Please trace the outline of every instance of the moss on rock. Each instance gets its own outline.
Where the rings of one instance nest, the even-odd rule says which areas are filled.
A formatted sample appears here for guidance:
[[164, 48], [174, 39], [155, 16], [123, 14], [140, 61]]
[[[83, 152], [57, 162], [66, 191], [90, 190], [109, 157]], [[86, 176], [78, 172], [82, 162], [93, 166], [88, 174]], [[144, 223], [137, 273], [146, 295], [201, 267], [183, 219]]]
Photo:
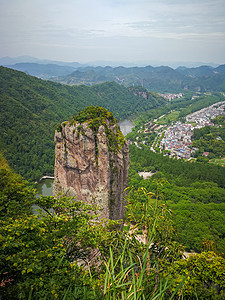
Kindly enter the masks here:
[[[117, 124], [118, 120], [114, 118], [113, 114], [106, 109], [102, 107], [91, 105], [93, 106], [89, 106], [70, 119], [70, 125], [74, 125], [77, 123], [81, 124], [84, 123], [88, 123], [88, 127], [93, 131], [95, 138], [97, 138], [97, 134], [100, 126], [102, 125], [104, 126], [109, 150], [116, 153], [123, 148], [124, 142], [124, 137]], [[82, 126], [78, 124], [78, 132], [82, 134], [81, 130]], [[113, 131], [112, 129], [113, 126]]]

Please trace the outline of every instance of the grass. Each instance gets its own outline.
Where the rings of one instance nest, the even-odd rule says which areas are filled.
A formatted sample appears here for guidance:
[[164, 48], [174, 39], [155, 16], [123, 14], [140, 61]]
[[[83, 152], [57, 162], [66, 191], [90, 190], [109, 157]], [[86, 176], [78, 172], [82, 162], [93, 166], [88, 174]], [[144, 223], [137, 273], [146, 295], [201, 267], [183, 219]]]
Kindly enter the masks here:
[[180, 112], [178, 111], [174, 111], [172, 112], [171, 112], [163, 117], [157, 121], [157, 124], [162, 125], [167, 125], [170, 120], [171, 122], [177, 120], [179, 116]]
[[225, 158], [216, 158], [212, 159], [208, 162], [219, 166], [220, 166], [224, 167], [225, 165]]
[[160, 300], [167, 299], [172, 300], [183, 285], [189, 274], [183, 278], [179, 285], [173, 290], [173, 292], [168, 294], [169, 290], [173, 284], [173, 280], [169, 280], [169, 274], [166, 278], [160, 277], [159, 279], [157, 273], [154, 281], [158, 278], [158, 282], [154, 289], [150, 291], [145, 291], [144, 287], [144, 283], [148, 275], [152, 272], [154, 268], [150, 269], [150, 265], [154, 265], [154, 261], [150, 261], [149, 252], [150, 246], [153, 242], [154, 238], [154, 233], [157, 221], [156, 217], [152, 230], [149, 233], [149, 240], [145, 251], [142, 257], [138, 257], [138, 262], [135, 263], [133, 255], [129, 250], [129, 257], [130, 261], [126, 267], [125, 260], [125, 255], [126, 247], [129, 247], [128, 242], [125, 242], [124, 247], [122, 252], [116, 260], [114, 257], [113, 251], [110, 247], [110, 257], [108, 261], [109, 262], [105, 262], [106, 270], [104, 288], [104, 299], [112, 300], [123, 299], [137, 300], [139, 299]]

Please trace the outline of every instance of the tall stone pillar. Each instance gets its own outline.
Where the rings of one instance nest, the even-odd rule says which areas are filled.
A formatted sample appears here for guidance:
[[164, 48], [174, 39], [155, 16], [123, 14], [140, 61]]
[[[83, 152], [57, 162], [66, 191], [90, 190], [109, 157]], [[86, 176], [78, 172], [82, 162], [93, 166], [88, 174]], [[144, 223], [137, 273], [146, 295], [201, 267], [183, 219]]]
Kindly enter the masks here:
[[82, 123], [76, 121], [63, 123], [60, 130], [55, 132], [55, 176], [53, 190], [55, 196], [62, 192], [66, 196], [72, 196], [76, 200], [81, 200], [89, 204], [97, 204], [100, 208], [100, 217], [115, 220], [124, 220], [125, 216], [125, 211], [124, 190], [128, 185], [129, 155], [129, 149], [128, 144], [121, 132], [117, 124], [107, 119], [105, 119], [102, 125], [96, 127], [90, 126], [90, 120]]

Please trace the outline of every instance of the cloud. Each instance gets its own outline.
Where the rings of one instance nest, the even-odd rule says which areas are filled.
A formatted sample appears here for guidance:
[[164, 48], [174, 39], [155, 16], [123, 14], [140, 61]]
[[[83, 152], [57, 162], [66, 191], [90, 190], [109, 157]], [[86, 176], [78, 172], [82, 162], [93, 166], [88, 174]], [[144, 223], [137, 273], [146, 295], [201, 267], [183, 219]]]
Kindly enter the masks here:
[[[183, 56], [200, 56], [205, 50], [206, 43], [211, 56], [217, 57], [220, 52], [220, 61], [225, 60], [225, 54], [221, 54], [225, 47], [225, 0], [187, 0], [183, 1], [177, 0], [71, 0], [20, 0], [0, 1], [0, 34], [1, 44], [0, 55], [10, 55], [39, 54], [49, 56], [63, 53], [62, 49], [68, 50], [67, 54], [72, 56], [74, 52], [82, 58], [86, 55], [88, 60], [95, 55], [101, 57], [110, 55], [119, 58], [119, 56], [132, 59], [138, 55], [148, 57], [149, 49], [154, 47], [155, 52], [150, 55], [165, 55], [163, 48], [169, 49], [172, 57], [174, 48], [178, 47], [183, 52]], [[197, 50], [192, 53], [193, 42]], [[24, 48], [24, 53], [18, 53], [23, 50]], [[175, 59], [177, 54], [174, 54]]]
[[224, 16], [225, 10], [225, 2], [220, 0], [210, 1], [205, 0], [193, 1], [186, 1], [185, 3], [182, 1], [164, 1], [161, 0], [153, 2], [147, 1], [142, 2], [143, 16], [139, 16], [138, 12], [140, 9], [141, 5], [139, 6], [133, 2], [133, 7], [137, 13], [135, 18], [132, 15], [127, 23], [122, 21], [116, 25], [121, 27], [121, 32], [127, 33], [128, 36], [135, 36], [152, 37], [170, 39], [199, 39], [199, 41], [207, 38], [211, 39], [215, 39], [216, 37], [224, 39], [225, 27], [225, 20]]

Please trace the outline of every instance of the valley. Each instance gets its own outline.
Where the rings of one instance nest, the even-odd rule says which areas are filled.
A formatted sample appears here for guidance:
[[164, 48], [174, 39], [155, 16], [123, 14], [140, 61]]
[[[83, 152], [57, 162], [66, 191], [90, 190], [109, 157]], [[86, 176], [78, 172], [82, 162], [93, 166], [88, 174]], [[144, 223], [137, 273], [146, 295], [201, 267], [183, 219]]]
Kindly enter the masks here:
[[[102, 84], [91, 87], [81, 86], [71, 87], [42, 80], [8, 68], [0, 67], [0, 77], [1, 83], [0, 87], [1, 115], [0, 124], [2, 129], [2, 133], [0, 137], [0, 151], [4, 153], [10, 164], [14, 169], [30, 181], [38, 181], [43, 175], [53, 175], [54, 169], [54, 132], [57, 124], [69, 119], [75, 114], [89, 105], [95, 105], [102, 106], [113, 112], [116, 118], [122, 120], [133, 113], [137, 114], [141, 111], [162, 105], [166, 103], [165, 99], [157, 95], [149, 93], [148, 100], [141, 96], [142, 90], [138, 88], [134, 89], [129, 89], [112, 82]], [[137, 95], [137, 91], [140, 91], [140, 95]], [[148, 92], [144, 89], [146, 96]]]
[[[75, 273], [77, 284], [83, 284], [85, 277], [90, 287], [94, 282], [102, 286], [106, 275], [97, 270], [93, 271], [99, 279], [95, 279], [75, 262], [85, 260], [97, 247], [106, 265], [114, 256], [118, 259], [126, 258], [126, 262], [135, 261], [138, 271], [143, 270], [145, 278], [155, 278], [156, 274], [169, 277], [172, 271], [176, 279], [183, 272], [175, 267], [192, 262], [193, 257], [182, 259], [184, 250], [195, 253], [197, 269], [202, 260], [216, 262], [222, 259], [225, 252], [225, 171], [223, 165], [225, 154], [225, 140], [224, 91], [174, 90], [163, 94], [159, 89], [157, 93], [140, 86], [125, 86], [112, 81], [90, 86], [81, 85], [69, 86], [36, 78], [8, 68], [0, 67], [1, 85], [1, 124], [0, 150], [10, 165], [0, 156], [1, 166], [0, 170], [2, 194], [1, 220], [2, 224], [3, 247], [0, 253], [4, 266], [5, 274], [19, 278], [23, 290], [28, 293], [27, 285], [34, 285], [38, 281], [38, 289], [42, 290], [40, 277], [45, 279], [47, 291], [53, 287], [48, 281], [49, 274], [53, 272], [53, 281], [58, 283], [58, 278], [66, 287], [68, 275], [72, 283]], [[105, 115], [110, 117], [112, 112], [129, 143], [130, 166], [129, 171], [129, 184], [126, 197], [127, 204], [125, 217], [126, 223], [122, 232], [108, 230], [111, 225], [92, 218], [98, 213], [83, 203], [71, 201], [65, 198], [50, 197], [52, 193], [52, 179], [45, 179], [38, 184], [38, 193], [44, 197], [35, 197], [34, 182], [45, 176], [54, 177], [54, 132], [58, 132], [62, 140], [59, 149], [63, 149], [58, 171], [59, 174], [61, 166], [65, 162], [65, 178], [73, 178], [66, 175], [67, 168], [73, 161], [66, 136], [67, 124], [71, 124], [69, 138], [84, 135], [81, 139], [83, 151], [89, 150], [83, 126], [93, 130], [93, 139], [96, 139], [100, 122], [106, 123], [100, 115], [90, 120], [87, 106], [91, 112], [96, 107], [101, 110], [108, 109]], [[112, 160], [118, 161], [122, 157], [120, 152], [117, 159], [113, 158], [109, 164], [112, 171], [108, 177], [112, 185], [114, 174], [123, 174], [118, 163], [118, 173], [113, 167]], [[94, 142], [95, 156], [93, 168], [100, 162], [105, 167], [98, 154], [105, 149], [103, 145], [99, 148]], [[35, 205], [42, 209], [42, 217], [38, 218], [29, 212], [30, 205]], [[140, 243], [130, 231], [136, 225], [137, 236], [141, 231], [147, 244]], [[147, 261], [152, 263], [151, 275], [148, 268], [139, 269], [140, 256], [145, 266]], [[111, 147], [117, 154], [112, 136], [108, 131], [108, 127], [104, 127], [108, 135]], [[91, 185], [89, 180], [81, 194], [85, 194]], [[187, 294], [192, 295], [192, 283], [189, 282]], [[57, 214], [50, 214], [53, 207]], [[208, 293], [209, 289], [204, 287], [203, 292]], [[172, 296], [173, 292], [168, 288], [168, 294]], [[66, 292], [59, 290], [63, 298]], [[201, 275], [191, 274], [194, 279]], [[172, 282], [177, 289], [179, 284]], [[95, 288], [101, 295], [101, 289]], [[25, 182], [20, 175], [30, 182]], [[116, 140], [121, 136], [117, 133]], [[64, 161], [64, 154], [68, 161]], [[86, 125], [80, 125], [87, 121]], [[33, 256], [37, 262], [33, 262]]]
[[0, 300], [225, 300], [225, 9], [225, 0], [168, 0], [110, 0], [56, 1], [0, 0], [0, 238]]
[[[140, 147], [147, 144], [153, 152], [157, 152], [162, 153], [171, 157], [175, 156], [175, 157], [179, 158], [192, 159], [192, 154], [193, 154], [200, 149], [192, 146], [192, 139], [194, 134], [194, 130], [203, 128], [206, 126], [215, 126], [212, 120], [219, 116], [225, 116], [225, 101], [221, 102], [218, 102], [208, 107], [202, 109], [186, 116], [182, 123], [179, 120], [179, 112], [176, 111], [177, 120], [172, 121], [172, 126], [167, 123], [171, 123], [170, 118], [175, 112], [170, 112], [159, 117], [159, 118], [144, 124], [138, 131], [135, 142], [136, 146]], [[149, 137], [151, 134], [155, 137], [152, 144], [147, 142]], [[222, 140], [222, 138], [218, 135], [217, 140]], [[202, 155], [208, 156], [210, 154], [207, 152]]]

